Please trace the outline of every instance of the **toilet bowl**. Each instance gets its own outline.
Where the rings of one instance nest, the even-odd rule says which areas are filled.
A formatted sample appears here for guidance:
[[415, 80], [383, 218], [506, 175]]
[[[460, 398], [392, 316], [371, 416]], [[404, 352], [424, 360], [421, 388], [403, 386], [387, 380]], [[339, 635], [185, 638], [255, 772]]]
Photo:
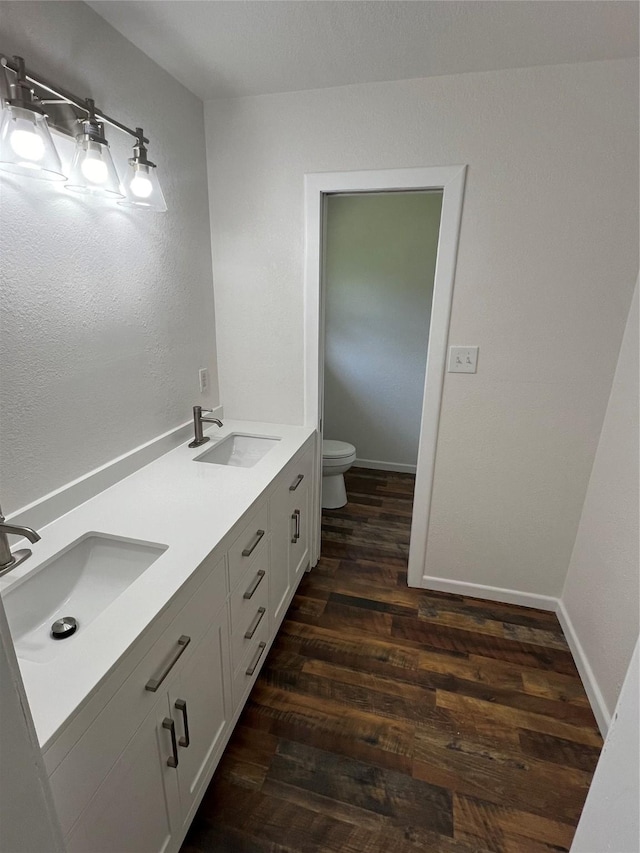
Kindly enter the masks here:
[[347, 498], [344, 477], [344, 473], [354, 464], [356, 457], [356, 449], [351, 443], [333, 440], [323, 440], [322, 477], [322, 507], [326, 509], [333, 509], [343, 507], [347, 502]]

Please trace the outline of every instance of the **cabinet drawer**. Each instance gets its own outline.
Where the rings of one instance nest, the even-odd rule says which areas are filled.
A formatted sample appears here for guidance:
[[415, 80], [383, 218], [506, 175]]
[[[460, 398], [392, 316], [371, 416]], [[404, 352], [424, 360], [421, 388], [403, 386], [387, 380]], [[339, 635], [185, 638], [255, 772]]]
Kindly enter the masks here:
[[236, 708], [245, 696], [247, 691], [257, 678], [267, 654], [267, 647], [269, 643], [269, 626], [266, 616], [252, 639], [243, 659], [235, 674], [233, 681], [233, 701]]
[[267, 505], [265, 502], [245, 526], [228, 551], [230, 587], [232, 591], [250, 563], [262, 553], [266, 553], [268, 533], [267, 521], [268, 523]]
[[[162, 681], [163, 686], [168, 684], [191, 654], [225, 601], [226, 590], [224, 559], [215, 564], [210, 574], [109, 702], [49, 778], [63, 833], [66, 834], [85, 807], [145, 717], [153, 707], [159, 693], [145, 689], [145, 685]], [[189, 641], [178, 642], [184, 637], [188, 637]]]
[[269, 621], [268, 607], [269, 603], [268, 550], [263, 549], [262, 553], [252, 564], [232, 594], [230, 602], [231, 616], [231, 641], [233, 670], [237, 667], [244, 658], [249, 647], [262, 624]]
[[282, 480], [288, 485], [287, 489], [289, 500], [289, 505], [293, 507], [296, 503], [297, 495], [306, 488], [310, 487], [312, 477], [313, 459], [313, 454], [312, 449], [308, 449], [300, 459], [288, 465], [282, 476]]

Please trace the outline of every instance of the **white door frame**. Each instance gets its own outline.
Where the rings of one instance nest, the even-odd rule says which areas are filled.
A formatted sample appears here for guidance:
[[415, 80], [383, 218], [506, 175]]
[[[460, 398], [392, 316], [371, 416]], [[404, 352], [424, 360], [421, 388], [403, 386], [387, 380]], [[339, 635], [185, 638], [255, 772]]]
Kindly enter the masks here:
[[[305, 174], [305, 254], [304, 277], [305, 351], [305, 381], [304, 408], [305, 424], [316, 428], [321, 439], [322, 429], [324, 362], [324, 305], [322, 277], [325, 218], [325, 197], [331, 193], [385, 191], [443, 190], [443, 197], [430, 326], [409, 555], [408, 582], [410, 586], [422, 587], [426, 568], [427, 541], [450, 317], [466, 171], [466, 165], [453, 166]], [[315, 489], [311, 536], [311, 565], [316, 564], [320, 554], [320, 489]], [[321, 483], [321, 440], [316, 451], [316, 482]]]

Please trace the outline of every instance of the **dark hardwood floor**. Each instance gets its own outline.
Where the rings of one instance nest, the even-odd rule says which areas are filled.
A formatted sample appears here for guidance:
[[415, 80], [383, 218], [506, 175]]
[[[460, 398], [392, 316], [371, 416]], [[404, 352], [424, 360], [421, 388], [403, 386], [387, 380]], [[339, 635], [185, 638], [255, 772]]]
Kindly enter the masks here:
[[555, 614], [532, 609], [406, 588], [406, 568], [414, 477], [354, 468], [347, 476], [348, 506], [323, 513], [323, 555], [318, 567], [304, 578], [182, 848], [182, 853], [340, 853], [392, 853], [492, 851], [496, 853], [543, 853], [568, 851], [603, 742]]

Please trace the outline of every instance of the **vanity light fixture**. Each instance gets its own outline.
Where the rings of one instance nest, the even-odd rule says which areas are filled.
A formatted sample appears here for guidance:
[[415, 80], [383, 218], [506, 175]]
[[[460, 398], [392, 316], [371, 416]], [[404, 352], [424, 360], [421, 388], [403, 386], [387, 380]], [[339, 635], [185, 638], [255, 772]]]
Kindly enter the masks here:
[[5, 77], [4, 68], [0, 74], [3, 84], [0, 90], [4, 104], [1, 116], [0, 131], [0, 170], [36, 179], [55, 181], [63, 180], [67, 177], [62, 170], [62, 165], [49, 130], [45, 111], [34, 98], [34, 92], [26, 78], [24, 62], [22, 58], [16, 57], [16, 68], [13, 81], [9, 82]]
[[[119, 200], [123, 206], [160, 212], [166, 211], [167, 207], [157, 176], [157, 166], [146, 158], [148, 141], [140, 127], [134, 130], [97, 109], [93, 100], [81, 98], [27, 70], [23, 58], [15, 55], [12, 60], [0, 53], [0, 170], [48, 180], [67, 180], [49, 128], [76, 139], [76, 146], [66, 188], [72, 191]], [[129, 161], [126, 178], [121, 185], [105, 133], [106, 125], [129, 135], [135, 139], [133, 156]]]
[[124, 198], [117, 173], [104, 132], [104, 124], [97, 119], [93, 99], [86, 99], [87, 117], [79, 121], [81, 129], [76, 136], [76, 147], [71, 168], [70, 180], [65, 187], [75, 192], [87, 193], [112, 198]]
[[136, 128], [137, 140], [133, 150], [133, 157], [128, 161], [129, 167], [123, 184], [126, 195], [125, 200], [118, 203], [126, 207], [133, 207], [160, 212], [166, 212], [167, 206], [157, 177], [156, 164], [148, 160], [143, 128]]

